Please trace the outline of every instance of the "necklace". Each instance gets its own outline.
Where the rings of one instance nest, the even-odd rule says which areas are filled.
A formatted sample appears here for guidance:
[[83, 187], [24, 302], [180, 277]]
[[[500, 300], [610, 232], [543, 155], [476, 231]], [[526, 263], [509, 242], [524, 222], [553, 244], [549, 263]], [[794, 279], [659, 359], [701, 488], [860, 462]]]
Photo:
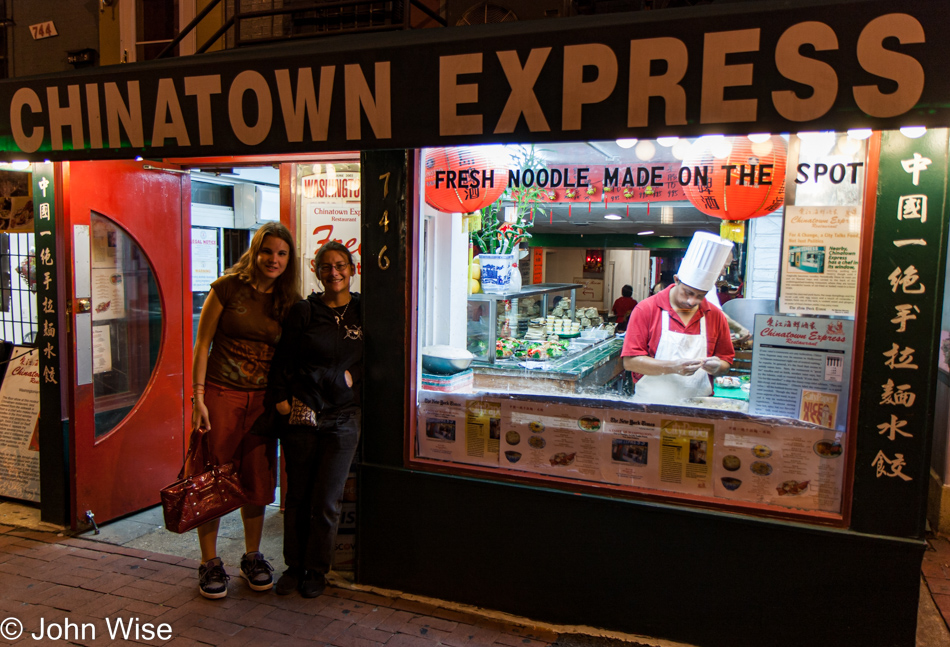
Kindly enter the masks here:
[[336, 323], [339, 329], [344, 318], [350, 302], [348, 301], [343, 308], [342, 312], [338, 314], [336, 312], [335, 306], [333, 309]]

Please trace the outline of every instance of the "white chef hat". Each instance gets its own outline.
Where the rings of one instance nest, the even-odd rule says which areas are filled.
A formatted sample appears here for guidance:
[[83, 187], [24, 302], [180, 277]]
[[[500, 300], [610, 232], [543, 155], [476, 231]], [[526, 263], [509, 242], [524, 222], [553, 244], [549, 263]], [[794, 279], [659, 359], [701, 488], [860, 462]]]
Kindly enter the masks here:
[[696, 290], [706, 292], [712, 290], [733, 247], [732, 243], [708, 232], [700, 231], [694, 234], [677, 274], [680, 281], [686, 285]]

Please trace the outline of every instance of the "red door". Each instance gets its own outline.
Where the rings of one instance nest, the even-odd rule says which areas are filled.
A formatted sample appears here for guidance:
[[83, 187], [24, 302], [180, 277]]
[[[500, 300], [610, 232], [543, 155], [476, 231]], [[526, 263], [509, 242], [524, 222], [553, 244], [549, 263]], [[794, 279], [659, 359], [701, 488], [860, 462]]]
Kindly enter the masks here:
[[68, 243], [69, 324], [71, 328], [69, 414], [72, 527], [88, 523], [88, 511], [99, 524], [159, 503], [159, 489], [174, 480], [182, 462], [186, 382], [190, 382], [191, 309], [190, 302], [190, 247], [186, 244], [189, 218], [190, 180], [175, 167], [164, 165], [171, 170], [146, 169], [143, 162], [72, 162], [63, 164], [63, 211]]

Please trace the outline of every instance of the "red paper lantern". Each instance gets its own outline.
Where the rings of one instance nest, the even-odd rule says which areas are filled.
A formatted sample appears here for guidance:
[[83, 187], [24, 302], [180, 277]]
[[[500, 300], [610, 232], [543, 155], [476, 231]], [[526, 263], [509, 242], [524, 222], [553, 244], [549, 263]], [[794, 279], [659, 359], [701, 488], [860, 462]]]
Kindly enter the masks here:
[[429, 149], [425, 155], [425, 200], [432, 208], [449, 213], [472, 213], [493, 204], [506, 190], [508, 183], [508, 171], [494, 147], [453, 147]]
[[[741, 221], [765, 215], [775, 210], [783, 204], [784, 196], [787, 149], [784, 139], [776, 135], [761, 143], [754, 143], [746, 137], [727, 138], [732, 150], [723, 158], [716, 158], [708, 148], [688, 156], [683, 161], [682, 168], [689, 168], [691, 177], [689, 184], [683, 187], [690, 202], [703, 213], [726, 220]], [[708, 183], [697, 185], [695, 177], [697, 168], [708, 168]], [[686, 179], [683, 171], [680, 177]]]

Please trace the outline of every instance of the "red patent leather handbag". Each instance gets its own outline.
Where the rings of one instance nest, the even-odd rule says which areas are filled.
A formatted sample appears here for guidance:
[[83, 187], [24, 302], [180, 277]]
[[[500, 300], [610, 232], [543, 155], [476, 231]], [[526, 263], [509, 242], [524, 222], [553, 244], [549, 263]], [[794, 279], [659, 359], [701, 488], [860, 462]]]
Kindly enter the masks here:
[[[207, 462], [207, 432], [192, 432], [187, 455], [177, 480], [160, 491], [166, 529], [176, 533], [184, 533], [208, 521], [218, 518], [235, 510], [245, 504], [247, 500], [233, 463], [214, 465]], [[185, 477], [186, 471], [198, 472]]]

